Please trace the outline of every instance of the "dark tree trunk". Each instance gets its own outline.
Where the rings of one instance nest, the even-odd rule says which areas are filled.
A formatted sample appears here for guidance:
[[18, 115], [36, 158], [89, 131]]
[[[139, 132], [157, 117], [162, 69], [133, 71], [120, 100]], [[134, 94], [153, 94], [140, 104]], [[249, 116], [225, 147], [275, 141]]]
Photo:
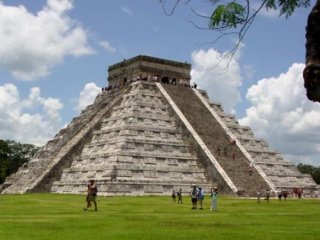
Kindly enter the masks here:
[[320, 0], [317, 1], [310, 14], [309, 15], [307, 24], [306, 29], [306, 66], [303, 73], [304, 81], [304, 85], [306, 89], [307, 93], [306, 93], [309, 100], [313, 101], [320, 102]]

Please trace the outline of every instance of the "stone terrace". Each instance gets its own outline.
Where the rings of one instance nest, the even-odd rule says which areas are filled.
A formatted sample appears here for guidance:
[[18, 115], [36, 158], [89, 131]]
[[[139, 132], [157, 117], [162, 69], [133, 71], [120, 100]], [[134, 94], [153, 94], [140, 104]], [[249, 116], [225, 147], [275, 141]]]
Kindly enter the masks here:
[[80, 156], [72, 161], [71, 166], [63, 170], [61, 179], [53, 183], [52, 192], [63, 193], [82, 193], [86, 190], [85, 186], [89, 179], [96, 179], [99, 186], [99, 194], [106, 195], [121, 195], [170, 194], [173, 189], [177, 190], [181, 188], [183, 192], [188, 192], [192, 184], [205, 187], [208, 192], [209, 186], [204, 174], [205, 170], [198, 165], [196, 157], [190, 154], [189, 146], [183, 139], [181, 134], [168, 110], [169, 106], [165, 101], [153, 83], [141, 81], [131, 84], [129, 91], [122, 96], [121, 104], [114, 108], [110, 116], [103, 118], [101, 128], [94, 131], [92, 140], [85, 145]]

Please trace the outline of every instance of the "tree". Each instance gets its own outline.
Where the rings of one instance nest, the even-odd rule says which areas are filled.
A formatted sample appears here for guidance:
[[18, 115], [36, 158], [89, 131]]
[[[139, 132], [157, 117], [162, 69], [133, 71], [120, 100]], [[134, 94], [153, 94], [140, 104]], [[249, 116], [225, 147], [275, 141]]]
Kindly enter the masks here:
[[33, 145], [29, 144], [23, 144], [8, 140], [1, 140], [0, 138], [0, 184], [2, 184], [7, 176], [17, 171], [20, 166], [24, 163], [30, 160], [35, 154], [38, 150], [39, 148]]
[[[206, 18], [208, 21], [208, 26], [203, 28], [193, 23], [198, 29], [208, 29], [221, 32], [220, 36], [212, 42], [216, 42], [224, 36], [229, 35], [237, 35], [238, 40], [234, 47], [224, 57], [228, 57], [232, 58], [239, 47], [246, 33], [255, 19], [258, 13], [263, 9], [269, 10], [272, 9], [280, 11], [280, 16], [283, 16], [287, 18], [293, 14], [297, 8], [306, 8], [310, 6], [310, 0], [264, 0], [258, 1], [259, 5], [254, 10], [251, 5], [253, 1], [247, 0], [232, 0], [225, 2], [218, 0], [207, 0], [212, 6], [212, 12], [211, 16], [206, 16], [199, 14], [191, 8], [192, 12], [202, 18]], [[306, 65], [303, 73], [304, 81], [304, 85], [306, 89], [306, 94], [309, 100], [313, 101], [320, 102], [320, 0], [317, 0], [309, 15], [306, 30]], [[188, 4], [193, 0], [175, 0], [173, 5], [167, 9], [168, 0], [159, 0], [163, 8], [166, 15], [172, 15], [180, 3]]]
[[310, 174], [314, 180], [317, 184], [320, 184], [320, 167], [313, 167], [315, 166], [300, 163], [300, 164], [297, 165], [298, 170], [302, 173], [306, 174]]
[[10, 153], [10, 149], [6, 141], [0, 140], [0, 184], [4, 182], [5, 178], [7, 175], [7, 171], [8, 161]]
[[313, 101], [320, 102], [320, 0], [317, 1], [310, 14], [309, 15], [306, 30], [306, 66], [303, 73], [305, 83], [305, 87], [307, 91], [307, 97]]

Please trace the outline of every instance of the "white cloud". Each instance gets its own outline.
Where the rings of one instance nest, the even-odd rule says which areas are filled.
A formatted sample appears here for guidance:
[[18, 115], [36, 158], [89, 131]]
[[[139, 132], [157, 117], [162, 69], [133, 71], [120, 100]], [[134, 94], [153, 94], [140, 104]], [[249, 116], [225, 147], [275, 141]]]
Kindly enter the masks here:
[[120, 7], [120, 10], [125, 13], [131, 17], [133, 17], [134, 16], [132, 10], [126, 7]]
[[73, 8], [73, 2], [70, 0], [48, 0], [46, 6], [36, 14], [30, 13], [23, 5], [15, 6], [10, 6], [4, 5], [0, 0], [0, 67], [9, 71], [18, 79], [28, 80], [47, 75], [54, 66], [62, 62], [65, 56], [69, 55], [76, 56], [80, 56], [93, 53], [93, 50], [88, 46], [87, 39], [87, 33], [76, 21], [67, 16], [67, 12]]
[[51, 119], [59, 119], [60, 117], [60, 115], [59, 110], [63, 108], [63, 106], [58, 99], [53, 98], [49, 97], [51, 98], [45, 99], [42, 102], [44, 111], [49, 115]]
[[76, 108], [76, 111], [80, 112], [81, 110], [85, 109], [86, 106], [93, 103], [97, 95], [101, 92], [101, 88], [96, 85], [96, 84], [91, 82], [91, 83], [86, 84], [83, 91], [80, 92], [80, 94]]
[[244, 118], [239, 120], [242, 125], [249, 125], [254, 131], [256, 136], [261, 137], [266, 139], [273, 149], [276, 149], [285, 154], [290, 160], [297, 161], [312, 162], [319, 165], [319, 160], [315, 160], [320, 155], [320, 105], [307, 100], [303, 83], [303, 79], [302, 72], [304, 68], [304, 64], [296, 64], [291, 66], [286, 73], [283, 73], [276, 77], [260, 80], [248, 90], [246, 97], [251, 102], [252, 106], [247, 110]]
[[99, 42], [99, 45], [104, 48], [104, 49], [110, 53], [115, 53], [116, 51], [116, 49], [107, 41], [103, 41]]
[[210, 98], [211, 99], [222, 103], [225, 111], [228, 112], [234, 112], [234, 107], [240, 100], [241, 102], [240, 93], [238, 89], [241, 85], [242, 80], [240, 70], [239, 64], [236, 57], [230, 60], [229, 64], [228, 69], [225, 69], [228, 59], [220, 57], [224, 55], [212, 48], [206, 51], [202, 50], [192, 52], [192, 61], [193, 61], [191, 74], [193, 82], [197, 83], [199, 87], [206, 90]]
[[252, 78], [256, 72], [256, 71], [253, 66], [249, 65], [242, 65], [242, 72], [243, 76], [246, 80], [251, 79], [252, 79]]
[[0, 85], [0, 139], [9, 139], [18, 141], [24, 143], [29, 143], [39, 145], [45, 144], [59, 129], [61, 124], [60, 111], [63, 107], [59, 100], [51, 97], [47, 98], [41, 97], [41, 93], [39, 88], [35, 87], [31, 89], [28, 98], [24, 99], [20, 99], [20, 95], [16, 86], [11, 84]]
[[47, 0], [47, 5], [50, 11], [50, 9], [52, 9], [56, 12], [60, 12], [62, 13], [66, 11], [71, 10], [73, 8], [73, 4], [72, 0]]

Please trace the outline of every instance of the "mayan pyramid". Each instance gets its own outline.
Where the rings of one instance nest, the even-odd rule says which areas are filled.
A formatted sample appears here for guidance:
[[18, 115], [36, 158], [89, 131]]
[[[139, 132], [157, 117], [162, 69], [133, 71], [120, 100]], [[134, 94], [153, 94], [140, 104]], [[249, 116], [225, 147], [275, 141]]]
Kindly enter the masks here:
[[78, 194], [85, 193], [88, 180], [96, 179], [100, 195], [169, 195], [173, 189], [188, 192], [193, 184], [203, 187], [207, 192], [212, 187], [218, 187], [221, 193], [232, 195], [254, 195], [258, 189], [276, 191], [285, 189], [290, 191], [294, 188], [303, 188], [306, 195], [317, 187], [310, 175], [301, 174], [293, 164], [283, 159], [279, 153], [270, 149], [264, 140], [256, 139], [249, 127], [240, 126], [235, 116], [225, 113], [219, 103], [212, 102], [208, 97], [206, 91], [190, 87], [190, 64], [146, 56], [138, 56], [113, 65], [108, 68], [108, 87], [104, 87], [93, 103], [85, 109], [40, 150], [32, 160], [22, 166], [17, 172], [6, 179], [5, 183], [0, 186], [0, 191], [4, 194], [11, 194], [31, 192], [44, 192]]

